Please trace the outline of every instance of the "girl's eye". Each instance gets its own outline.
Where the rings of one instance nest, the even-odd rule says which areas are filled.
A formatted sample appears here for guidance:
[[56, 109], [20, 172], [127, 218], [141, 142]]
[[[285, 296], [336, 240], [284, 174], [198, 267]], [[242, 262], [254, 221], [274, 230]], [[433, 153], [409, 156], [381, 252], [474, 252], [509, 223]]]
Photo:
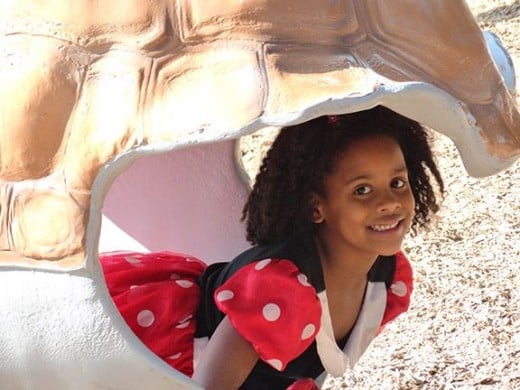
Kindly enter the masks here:
[[370, 187], [368, 186], [361, 186], [357, 188], [356, 188], [354, 192], [355, 195], [364, 195], [368, 194], [372, 191]]
[[406, 185], [406, 181], [402, 179], [394, 179], [391, 184], [393, 188], [401, 188], [405, 186]]

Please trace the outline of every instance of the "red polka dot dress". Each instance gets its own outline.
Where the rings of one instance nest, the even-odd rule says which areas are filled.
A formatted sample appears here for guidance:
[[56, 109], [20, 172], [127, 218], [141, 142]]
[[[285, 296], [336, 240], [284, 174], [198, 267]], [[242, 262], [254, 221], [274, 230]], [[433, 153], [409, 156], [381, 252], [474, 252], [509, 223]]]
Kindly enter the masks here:
[[195, 281], [206, 267], [204, 263], [190, 256], [169, 252], [150, 253], [146, 254], [123, 252], [113, 252], [100, 255], [100, 259], [109, 291], [115, 304], [129, 326], [145, 345], [172, 367], [190, 376], [193, 372], [193, 339], [196, 328], [195, 316], [200, 300], [200, 289]]
[[167, 252], [148, 254], [118, 253], [103, 254], [100, 258], [110, 292], [116, 305], [130, 327], [149, 348], [173, 367], [188, 375], [193, 374], [193, 337], [210, 337], [226, 315], [239, 334], [252, 344], [260, 358], [241, 389], [284, 389], [299, 390], [316, 388], [313, 381], [304, 378], [317, 378], [324, 370], [339, 377], [348, 368], [352, 367], [384, 325], [408, 308], [412, 286], [412, 269], [403, 254], [378, 258], [367, 276], [368, 281], [364, 301], [355, 326], [343, 340], [336, 342], [331, 323], [323, 276], [316, 249], [311, 237], [296, 237], [280, 245], [258, 246], [244, 252], [231, 262], [214, 264], [207, 267], [200, 261], [189, 256]]

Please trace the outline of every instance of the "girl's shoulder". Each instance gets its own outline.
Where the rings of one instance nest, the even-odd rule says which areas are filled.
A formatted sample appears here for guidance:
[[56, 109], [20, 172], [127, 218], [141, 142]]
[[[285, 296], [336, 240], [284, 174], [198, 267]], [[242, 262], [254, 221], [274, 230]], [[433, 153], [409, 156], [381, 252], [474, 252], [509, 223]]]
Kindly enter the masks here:
[[315, 288], [310, 284], [307, 276], [291, 261], [283, 258], [270, 257], [251, 262], [241, 267], [214, 291], [214, 301], [217, 307], [229, 320], [238, 333], [252, 345], [262, 361], [279, 371], [283, 371], [288, 363], [304, 352], [312, 343], [319, 329], [322, 308]]
[[390, 258], [381, 258], [381, 263], [377, 266], [380, 278], [386, 284], [387, 294], [386, 308], [382, 322], [382, 326], [408, 310], [414, 286], [413, 279], [413, 270], [410, 262], [403, 252], [399, 252]]
[[[268, 245], [261, 245], [250, 248], [240, 254], [230, 262], [213, 264], [208, 267], [198, 280], [202, 293], [202, 300], [199, 312], [200, 324], [205, 324], [205, 329], [200, 328], [200, 334], [212, 334], [224, 316], [224, 305], [219, 303], [223, 297], [230, 296], [230, 291], [236, 296], [240, 295], [241, 305], [257, 302], [254, 296], [261, 292], [265, 292], [278, 299], [282, 299], [286, 296], [303, 294], [302, 300], [306, 300], [309, 295], [312, 306], [315, 299], [316, 291], [323, 290], [324, 283], [321, 269], [315, 248], [308, 239], [301, 237], [294, 237], [284, 242]], [[293, 285], [298, 287], [295, 292], [290, 290]], [[225, 305], [233, 304], [239, 300], [232, 300]], [[244, 295], [242, 291], [247, 291], [249, 295]], [[313, 287], [311, 289], [302, 287]]]

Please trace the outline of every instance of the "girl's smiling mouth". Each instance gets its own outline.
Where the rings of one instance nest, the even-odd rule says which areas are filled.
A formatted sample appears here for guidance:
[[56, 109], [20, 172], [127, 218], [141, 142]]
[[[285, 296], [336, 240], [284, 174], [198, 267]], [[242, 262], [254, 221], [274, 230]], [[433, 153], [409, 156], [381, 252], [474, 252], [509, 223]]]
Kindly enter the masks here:
[[391, 232], [398, 230], [402, 225], [403, 220], [404, 222], [404, 218], [401, 218], [396, 221], [392, 223], [382, 224], [378, 224], [370, 225], [368, 228], [373, 231], [376, 232], [380, 233]]

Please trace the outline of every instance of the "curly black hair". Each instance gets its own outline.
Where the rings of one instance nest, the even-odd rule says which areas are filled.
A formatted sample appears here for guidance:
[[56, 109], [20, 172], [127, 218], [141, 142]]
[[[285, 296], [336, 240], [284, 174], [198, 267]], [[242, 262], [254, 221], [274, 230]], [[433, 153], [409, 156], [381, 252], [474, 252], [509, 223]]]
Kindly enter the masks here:
[[419, 123], [382, 106], [378, 106], [372, 109], [338, 116], [322, 116], [300, 124], [282, 129], [264, 158], [251, 193], [244, 207], [242, 220], [246, 220], [248, 242], [255, 244], [269, 244], [279, 242], [299, 233], [313, 229], [311, 194], [324, 195], [324, 178], [333, 172], [335, 163], [352, 142], [361, 138], [376, 135], [388, 135], [397, 141], [403, 153], [408, 170], [410, 186], [415, 200], [415, 213], [412, 224], [412, 231], [416, 233], [417, 226], [422, 227], [429, 222], [429, 213], [439, 211], [435, 193], [430, 181], [430, 174], [435, 178], [440, 194], [444, 192], [443, 180], [434, 160], [430, 146], [428, 133]]

